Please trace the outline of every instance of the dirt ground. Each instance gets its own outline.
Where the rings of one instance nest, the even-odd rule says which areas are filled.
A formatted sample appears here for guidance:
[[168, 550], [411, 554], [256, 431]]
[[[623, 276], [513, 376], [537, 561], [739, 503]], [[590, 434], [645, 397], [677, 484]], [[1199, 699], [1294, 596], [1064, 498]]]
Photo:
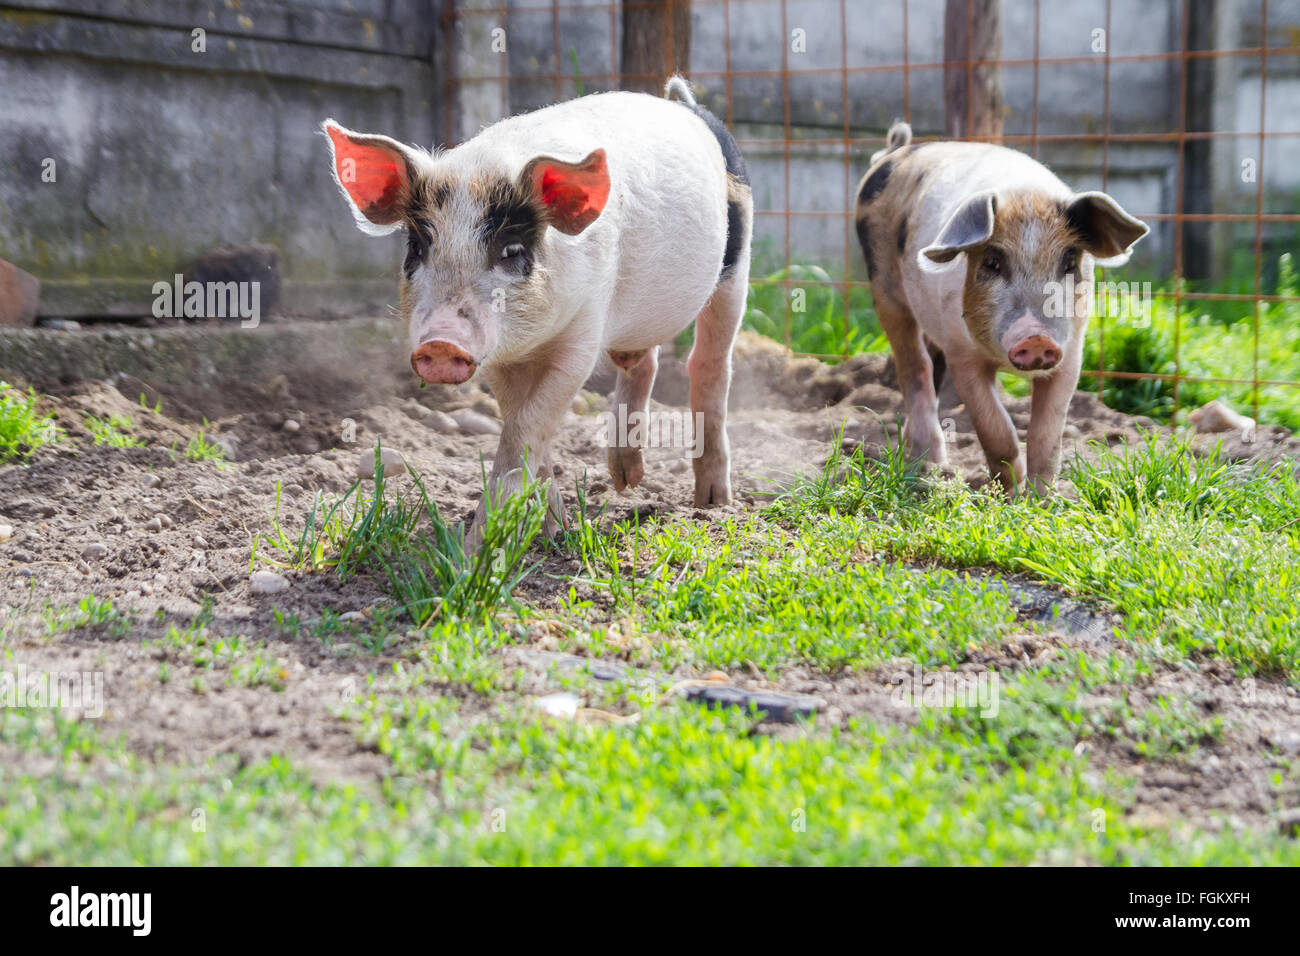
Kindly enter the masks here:
[[[397, 355], [390, 367], [317, 370], [214, 390], [162, 388], [134, 379], [47, 386], [48, 408], [69, 437], [23, 464], [0, 468], [0, 523], [13, 526], [11, 539], [0, 544], [0, 623], [13, 658], [31, 671], [103, 670], [108, 691], [102, 729], [143, 755], [174, 761], [234, 752], [247, 761], [279, 751], [332, 778], [372, 777], [383, 771], [383, 759], [359, 746], [336, 710], [403, 652], [400, 642], [377, 655], [343, 641], [329, 645], [309, 636], [285, 639], [273, 611], [316, 619], [325, 611], [359, 612], [381, 603], [384, 594], [363, 579], [343, 586], [332, 576], [288, 573], [288, 591], [256, 595], [249, 585], [252, 534], [266, 531], [278, 481], [289, 527], [298, 527], [314, 495], [346, 490], [377, 437], [421, 473], [445, 516], [469, 518], [499, 432], [496, 402], [478, 383], [420, 389]], [[583, 479], [594, 503], [616, 518], [638, 511], [711, 522], [757, 506], [787, 486], [794, 474], [819, 469], [838, 434], [876, 449], [897, 434], [901, 403], [886, 356], [864, 355], [835, 366], [792, 357], [776, 343], [745, 334], [738, 346], [729, 431], [735, 504], [707, 512], [693, 508], [690, 464], [680, 449], [651, 449], [642, 486], [624, 497], [612, 493], [598, 435], [610, 377], [598, 375], [578, 398], [560, 430], [555, 459], [569, 507]], [[1106, 764], [1138, 776], [1142, 813], [1199, 820], [1227, 810], [1247, 825], [1266, 825], [1278, 755], [1300, 755], [1300, 702], [1294, 688], [1260, 682], [1270, 707], [1244, 705], [1231, 672], [1207, 669], [1154, 674], [1147, 687], [1115, 688], [1115, 694], [1174, 695], [1225, 717], [1225, 740], [1198, 752], [1192, 767], [1151, 766], [1123, 749], [1104, 755]], [[213, 630], [263, 645], [281, 692], [229, 682], [194, 693], [195, 667], [158, 646], [167, 627], [199, 615], [210, 599]], [[891, 667], [865, 674], [829, 675], [791, 670], [774, 687], [754, 673], [729, 675], [738, 686], [814, 695], [823, 702], [822, 719], [836, 723], [858, 713], [903, 723], [908, 716], [890, 705]], [[135, 616], [131, 640], [90, 633], [51, 640], [41, 621], [42, 608], [74, 604], [90, 593]], [[1071, 408], [1065, 452], [1138, 439], [1151, 422], [1126, 417], [1079, 392]], [[985, 463], [967, 415], [960, 407], [945, 410], [953, 471], [977, 485], [985, 481]], [[82, 424], [86, 416], [128, 415], [146, 447], [121, 449], [93, 445]], [[1066, 632], [1030, 636], [990, 654], [1007, 667], [1020, 667], [1082, 639]], [[683, 409], [688, 389], [682, 359], [664, 357], [654, 395], [657, 410]], [[1241, 457], [1300, 453], [1300, 444], [1282, 429], [1262, 429], [1251, 445], [1229, 435], [1227, 451]], [[201, 429], [225, 448], [229, 462], [193, 462], [176, 453]], [[1023, 439], [1029, 399], [1009, 399], [1008, 407]], [[526, 636], [540, 654], [547, 647], [541, 631]], [[162, 403], [161, 415], [141, 406], [139, 395]], [[164, 684], [157, 675], [164, 659], [174, 673]], [[967, 666], [986, 666], [991, 661], [973, 656]]]

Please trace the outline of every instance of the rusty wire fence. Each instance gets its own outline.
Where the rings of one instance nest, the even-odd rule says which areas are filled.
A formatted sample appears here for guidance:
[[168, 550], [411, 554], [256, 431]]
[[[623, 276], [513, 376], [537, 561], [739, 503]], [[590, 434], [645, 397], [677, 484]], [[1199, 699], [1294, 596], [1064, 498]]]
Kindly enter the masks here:
[[[971, 90], [978, 70], [1016, 77], [1017, 94], [1007, 93], [1007, 128], [997, 140], [1049, 162], [1074, 188], [1112, 190], [1119, 152], [1147, 149], [1163, 178], [1161, 189], [1124, 201], [1128, 210], [1151, 225], [1157, 248], [1128, 265], [1153, 282], [1149, 298], [1172, 309], [1172, 356], [1163, 369], [1122, 367], [1127, 356], [1107, 347], [1124, 322], [1099, 310], [1091, 322], [1091, 357], [1080, 385], [1107, 394], [1107, 382], [1160, 382], [1176, 415], [1188, 384], [1249, 389], [1240, 402], [1259, 418], [1262, 389], [1286, 389], [1300, 405], [1299, 381], [1267, 374], [1274, 363], [1261, 354], [1261, 311], [1293, 309], [1297, 332], [1289, 347], [1300, 352], [1300, 288], [1280, 288], [1275, 268], [1281, 252], [1300, 248], [1300, 188], [1266, 189], [1266, 172], [1293, 160], [1300, 171], [1300, 3], [1273, 0], [1282, 11], [1271, 23], [1269, 0], [1209, 0], [1138, 3], [1134, 0], [1094, 0], [1067, 28], [1089, 27], [1080, 52], [1061, 52], [1061, 5], [1032, 0], [1005, 0], [1003, 54], [989, 59], [975, 55], [972, 23], [964, 57], [944, 57], [943, 0], [690, 0], [693, 29], [690, 57], [681, 56], [671, 19], [665, 21], [663, 68], [637, 72], [623, 67], [622, 26], [629, 8], [661, 9], [669, 0], [622, 2], [539, 0], [443, 0], [440, 24], [453, 51], [444, 64], [444, 144], [453, 146], [486, 122], [585, 93], [624, 88], [660, 89], [667, 72], [682, 72], [696, 84], [702, 102], [725, 120], [754, 169], [758, 156], [768, 188], [755, 188], [755, 234], [771, 269], [751, 275], [752, 294], [778, 287], [786, 292], [776, 334], [798, 354], [834, 361], [848, 358], [872, 321], [869, 287], [853, 227], [856, 186], [893, 117], [913, 123], [916, 142], [945, 137], [933, 95], [945, 71], [964, 70]], [[1249, 374], [1191, 373], [1183, 356], [1196, 312], [1200, 308], [1224, 310], [1251, 324]], [[803, 349], [791, 336], [797, 321], [795, 288], [834, 290], [843, 335], [833, 348]], [[1169, 92], [1167, 108], [1153, 120], [1113, 122], [1137, 92], [1128, 78], [1154, 69]], [[1191, 156], [1204, 179], [1206, 150], [1242, 180], [1227, 197], [1192, 189]], [[819, 209], [804, 201], [810, 175], [794, 168], [810, 150], [820, 157], [813, 177], [824, 192], [832, 183], [838, 200]], [[807, 100], [809, 84], [838, 92], [840, 108], [823, 111], [809, 123], [794, 107]], [[1093, 108], [1061, 119], [1061, 81], [1071, 73]], [[1232, 90], [1198, 87], [1195, 74], [1225, 63], [1234, 65]], [[1218, 128], [1204, 97], [1236, 98], [1233, 128]], [[1209, 270], [1189, 276], [1188, 245], [1217, 248]], [[818, 24], [816, 57], [797, 47], [800, 24]], [[1042, 121], [1043, 90], [1056, 84], [1056, 121]], [[1126, 51], [1125, 37], [1150, 38], [1153, 30], [1164, 48]], [[1205, 30], [1202, 19], [1236, 17], [1238, 30]], [[812, 231], [822, 237], [810, 256], [795, 246]], [[1297, 81], [1272, 91], [1269, 70]], [[875, 110], [864, 117], [858, 107], [865, 98]], [[822, 267], [794, 276], [799, 263]], [[478, 55], [486, 43], [496, 56]]]

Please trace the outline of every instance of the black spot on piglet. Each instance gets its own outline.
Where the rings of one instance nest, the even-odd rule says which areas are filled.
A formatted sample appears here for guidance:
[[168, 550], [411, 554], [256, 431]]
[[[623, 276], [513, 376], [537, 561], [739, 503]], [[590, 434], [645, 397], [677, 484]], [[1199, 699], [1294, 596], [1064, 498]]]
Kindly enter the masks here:
[[869, 203], [881, 193], [885, 187], [894, 167], [894, 162], [890, 160], [885, 160], [869, 175], [863, 184], [859, 193], [858, 200], [859, 204]]
[[865, 218], [859, 218], [856, 223], [856, 229], [859, 241], [862, 248], [867, 271], [868, 280], [871, 278], [874, 272], [874, 266], [870, 243], [869, 229]]

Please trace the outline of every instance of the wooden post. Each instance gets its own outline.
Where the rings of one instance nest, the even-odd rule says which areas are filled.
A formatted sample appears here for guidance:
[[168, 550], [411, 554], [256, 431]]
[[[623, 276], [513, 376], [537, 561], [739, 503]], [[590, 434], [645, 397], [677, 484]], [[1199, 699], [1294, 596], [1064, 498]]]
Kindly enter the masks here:
[[998, 61], [1001, 56], [1001, 0], [945, 0], [944, 61], [945, 134], [951, 138], [969, 138], [1000, 142], [1003, 134], [1003, 99], [1000, 64], [972, 66], [973, 61]]
[[668, 75], [689, 70], [690, 56], [691, 12], [690, 0], [622, 0], [621, 88], [661, 95]]

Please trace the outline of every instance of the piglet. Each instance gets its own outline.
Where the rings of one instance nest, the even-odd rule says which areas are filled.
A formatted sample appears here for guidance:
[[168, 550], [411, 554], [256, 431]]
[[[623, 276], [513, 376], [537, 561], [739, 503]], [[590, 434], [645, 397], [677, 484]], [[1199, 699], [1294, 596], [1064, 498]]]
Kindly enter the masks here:
[[[504, 422], [487, 489], [493, 501], [522, 487], [525, 468], [540, 480], [553, 476], [551, 441], [574, 397], [604, 352], [617, 367], [612, 414], [647, 414], [659, 347], [696, 320], [695, 339], [688, 361], [696, 506], [722, 505], [730, 501], [729, 452], [725, 426], [732, 346], [745, 309], [753, 204], [746, 165], [725, 126], [697, 102], [684, 79], [673, 77], [662, 98], [627, 91], [591, 95], [500, 121], [453, 150], [427, 152], [379, 135], [357, 133], [325, 120], [336, 179], [361, 230], [379, 236], [404, 228], [408, 244], [400, 282], [400, 308], [409, 330], [410, 366], [425, 383], [459, 384], [480, 373], [500, 405]], [[642, 439], [635, 434], [607, 448], [613, 486], [620, 492], [643, 479]], [[552, 481], [547, 531], [552, 534], [563, 516], [561, 496]], [[471, 529], [471, 545], [480, 540], [488, 500], [484, 496]]]
[[[1094, 287], [1094, 265], [1122, 265], [1148, 228], [1103, 192], [1074, 193], [1043, 165], [1020, 152], [995, 145], [960, 142], [911, 143], [911, 127], [901, 122], [890, 128], [886, 149], [876, 154], [858, 189], [855, 222], [866, 262], [878, 317], [891, 345], [907, 411], [902, 441], [911, 454], [941, 465], [947, 460], [936, 393], [945, 365], [969, 413], [993, 474], [1007, 490], [1050, 488], [1058, 474], [1065, 416], [1077, 385]], [[996, 392], [996, 374], [1001, 369], [1029, 378], [1032, 383], [1031, 418], [1027, 436], [1027, 473], [1016, 431]]]

